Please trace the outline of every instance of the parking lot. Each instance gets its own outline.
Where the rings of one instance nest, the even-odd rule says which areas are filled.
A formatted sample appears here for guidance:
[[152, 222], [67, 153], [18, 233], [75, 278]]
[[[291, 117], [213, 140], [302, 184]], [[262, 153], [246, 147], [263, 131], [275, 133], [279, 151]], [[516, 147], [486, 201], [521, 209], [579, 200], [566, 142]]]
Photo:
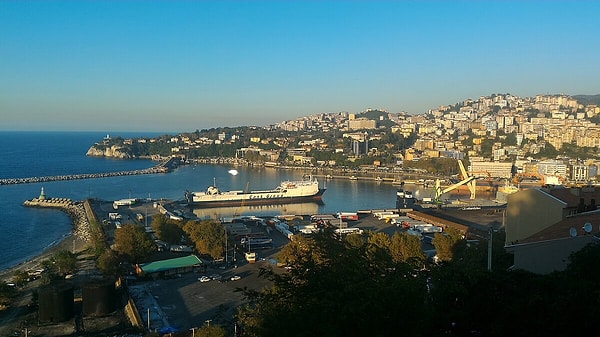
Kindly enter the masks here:
[[[217, 324], [227, 327], [231, 327], [231, 318], [237, 307], [244, 303], [244, 293], [239, 290], [245, 288], [255, 290], [259, 290], [269, 285], [269, 281], [259, 277], [259, 271], [261, 267], [272, 267], [279, 271], [284, 272], [283, 268], [277, 267], [272, 264], [277, 253], [290, 240], [277, 230], [271, 230], [269, 234], [273, 241], [273, 248], [257, 251], [256, 263], [251, 264], [246, 262], [242, 252], [237, 252], [234, 262], [230, 255], [227, 268], [222, 264], [214, 264], [206, 260], [206, 271], [182, 274], [170, 279], [161, 279], [150, 281], [141, 281], [130, 289], [143, 322], [147, 324], [149, 315], [151, 329], [172, 326], [185, 329], [201, 326], [209, 321], [213, 324]], [[371, 214], [360, 214], [358, 221], [348, 221], [347, 226], [352, 227], [358, 227], [364, 231], [382, 232], [391, 235], [403, 229], [385, 221], [379, 220]], [[157, 213], [150, 205], [137, 205], [139, 206], [119, 210], [129, 217], [128, 221], [134, 222], [133, 214], [150, 211], [148, 218]], [[219, 274], [222, 280], [212, 280], [205, 282], [198, 280], [203, 276], [210, 276], [214, 274]], [[249, 226], [253, 233], [265, 233], [265, 228], [259, 225]], [[423, 241], [423, 251], [430, 251], [434, 248], [429, 241]], [[306, 222], [306, 219], [293, 219], [289, 224]], [[240, 280], [231, 281], [230, 278], [235, 275], [240, 275]], [[111, 209], [105, 206], [101, 211], [108, 213]], [[476, 214], [468, 213], [472, 218]], [[460, 212], [455, 216], [461, 216]]]

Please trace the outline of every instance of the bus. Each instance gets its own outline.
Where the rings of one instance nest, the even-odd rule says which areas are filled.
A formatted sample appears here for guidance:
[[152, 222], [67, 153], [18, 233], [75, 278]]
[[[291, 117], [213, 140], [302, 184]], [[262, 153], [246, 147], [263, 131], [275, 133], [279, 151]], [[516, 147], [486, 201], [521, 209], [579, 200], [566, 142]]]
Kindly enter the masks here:
[[357, 227], [350, 227], [348, 228], [339, 228], [335, 229], [335, 233], [340, 234], [362, 234], [363, 232], [364, 231]]

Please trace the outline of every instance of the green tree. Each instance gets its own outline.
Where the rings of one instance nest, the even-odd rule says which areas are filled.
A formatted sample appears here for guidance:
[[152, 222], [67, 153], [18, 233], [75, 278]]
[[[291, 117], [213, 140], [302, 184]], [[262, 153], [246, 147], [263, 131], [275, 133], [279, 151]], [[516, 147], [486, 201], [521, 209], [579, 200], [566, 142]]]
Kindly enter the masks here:
[[97, 265], [99, 269], [104, 275], [109, 276], [116, 276], [120, 274], [119, 265], [119, 260], [117, 256], [113, 250], [108, 248], [97, 258]]
[[366, 242], [365, 241], [364, 236], [361, 234], [355, 233], [351, 233], [346, 236], [345, 239], [351, 247], [358, 248], [360, 248], [364, 246]]
[[202, 221], [188, 221], [185, 225], [183, 229], [187, 234], [192, 242], [194, 242], [196, 249], [200, 254], [207, 254], [216, 259], [222, 257], [224, 253], [226, 238], [225, 228], [218, 221], [210, 220], [204, 220]]
[[368, 258], [370, 258], [372, 262], [372, 266], [378, 266], [381, 270], [385, 270], [389, 266], [391, 262], [391, 257], [389, 253], [390, 241], [390, 237], [386, 233], [380, 232], [375, 233], [373, 232], [367, 232], [367, 238], [366, 253]]
[[214, 324], [208, 325], [208, 324], [199, 328], [194, 332], [194, 336], [201, 337], [224, 337], [227, 335], [225, 329], [220, 326]]
[[[430, 333], [427, 322], [430, 315], [429, 308], [425, 304], [425, 277], [407, 268], [397, 268], [393, 271], [383, 273], [372, 266], [373, 260], [365, 254], [366, 247], [358, 248], [341, 239], [329, 229], [306, 238], [302, 238], [301, 242], [291, 241], [286, 247], [291, 247], [287, 253], [292, 269], [287, 273], [276, 272], [271, 269], [263, 269], [263, 275], [273, 281], [273, 286], [259, 291], [246, 290], [250, 304], [238, 309], [237, 319], [243, 326], [247, 336], [360, 336], [426, 336]], [[371, 242], [372, 246], [380, 247], [382, 242], [377, 235]]]
[[421, 264], [425, 260], [425, 256], [422, 250], [420, 239], [416, 236], [407, 234], [406, 232], [395, 232], [391, 238], [389, 248], [392, 261], [396, 263], [416, 263]]
[[129, 261], [133, 263], [139, 263], [145, 261], [156, 249], [155, 243], [143, 227], [127, 224], [115, 230], [114, 239], [115, 251]]
[[63, 275], [73, 273], [76, 268], [77, 259], [76, 255], [67, 250], [62, 250], [52, 255], [52, 260], [56, 268], [59, 275]]
[[181, 243], [181, 238], [184, 232], [181, 226], [181, 222], [176, 220], [168, 219], [161, 216], [153, 217], [152, 224], [151, 223], [152, 228], [155, 232], [155, 235], [161, 240], [168, 243], [173, 244], [177, 244]]
[[436, 250], [437, 258], [441, 261], [448, 261], [452, 260], [454, 252], [457, 248], [457, 244], [462, 238], [460, 232], [452, 228], [448, 228], [444, 233], [435, 233], [432, 242]]

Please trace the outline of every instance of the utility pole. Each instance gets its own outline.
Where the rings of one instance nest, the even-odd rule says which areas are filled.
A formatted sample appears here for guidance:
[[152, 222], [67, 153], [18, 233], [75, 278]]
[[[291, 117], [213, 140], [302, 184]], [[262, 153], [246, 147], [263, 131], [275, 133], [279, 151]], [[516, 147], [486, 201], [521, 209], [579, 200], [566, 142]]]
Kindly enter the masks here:
[[489, 229], [488, 246], [488, 271], [492, 271], [492, 256], [493, 236], [493, 228], [491, 225]]

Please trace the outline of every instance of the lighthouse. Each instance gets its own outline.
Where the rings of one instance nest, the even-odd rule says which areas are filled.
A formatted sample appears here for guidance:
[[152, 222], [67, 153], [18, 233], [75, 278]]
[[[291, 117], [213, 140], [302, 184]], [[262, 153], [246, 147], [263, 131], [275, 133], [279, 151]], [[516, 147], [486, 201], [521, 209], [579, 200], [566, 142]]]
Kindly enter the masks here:
[[41, 192], [39, 197], [37, 198], [40, 200], [45, 200], [46, 197], [44, 192], [44, 188], [42, 186], [41, 188]]

